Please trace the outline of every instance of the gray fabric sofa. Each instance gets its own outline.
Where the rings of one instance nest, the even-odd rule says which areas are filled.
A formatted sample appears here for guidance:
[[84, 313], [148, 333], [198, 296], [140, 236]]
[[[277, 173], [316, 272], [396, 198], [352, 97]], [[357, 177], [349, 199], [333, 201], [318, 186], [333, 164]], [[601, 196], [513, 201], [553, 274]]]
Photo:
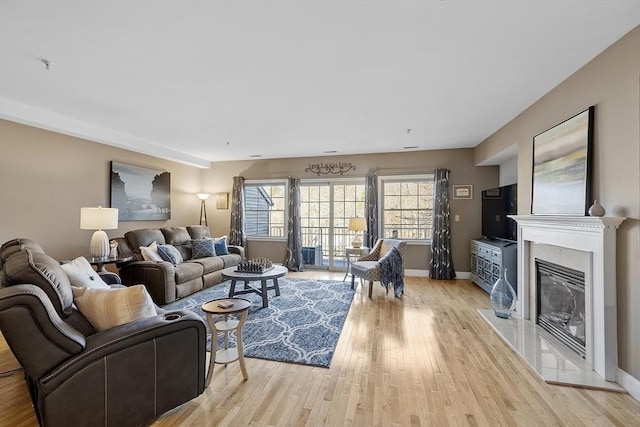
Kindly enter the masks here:
[[[123, 284], [130, 286], [143, 283], [156, 304], [162, 306], [222, 282], [221, 270], [228, 267], [235, 266], [245, 259], [244, 248], [237, 246], [228, 246], [229, 254], [192, 259], [191, 241], [196, 239], [211, 238], [210, 229], [205, 226], [196, 225], [184, 227], [166, 227], [158, 229], [140, 229], [127, 232], [123, 237], [117, 239], [119, 254], [123, 256], [132, 256], [134, 261], [117, 266]], [[151, 245], [154, 241], [159, 245], [169, 244], [175, 247], [180, 253], [184, 261], [176, 265], [167, 261], [147, 261], [142, 258], [140, 247]]]
[[157, 315], [137, 320], [97, 332], [89, 321], [74, 307], [70, 281], [59, 262], [46, 255], [38, 244], [29, 239], [20, 238], [5, 243], [0, 249], [0, 330], [16, 358], [24, 369], [25, 378], [39, 424], [43, 426], [115, 426], [120, 427], [149, 425], [161, 414], [200, 395], [205, 387], [206, 332], [204, 322], [194, 313], [187, 310], [168, 312], [158, 309]]

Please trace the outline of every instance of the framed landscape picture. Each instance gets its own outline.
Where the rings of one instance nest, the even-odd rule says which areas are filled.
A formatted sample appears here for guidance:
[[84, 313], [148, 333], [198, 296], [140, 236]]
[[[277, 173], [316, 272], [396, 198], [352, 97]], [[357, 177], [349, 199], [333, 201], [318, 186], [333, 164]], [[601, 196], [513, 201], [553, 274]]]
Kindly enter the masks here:
[[591, 167], [592, 137], [594, 106], [534, 137], [533, 144], [533, 172], [531, 213], [539, 215], [571, 215], [582, 216], [586, 214], [591, 200], [591, 180], [590, 171]]
[[167, 220], [171, 218], [170, 179], [170, 172], [153, 169], [111, 161], [111, 208], [119, 208], [119, 221], [160, 220]]

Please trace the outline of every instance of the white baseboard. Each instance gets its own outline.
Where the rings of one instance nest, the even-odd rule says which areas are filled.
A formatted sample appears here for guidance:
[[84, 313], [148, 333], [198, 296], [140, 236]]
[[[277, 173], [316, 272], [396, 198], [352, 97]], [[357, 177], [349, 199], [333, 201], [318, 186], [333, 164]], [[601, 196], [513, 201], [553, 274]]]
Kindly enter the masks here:
[[640, 381], [620, 368], [617, 368], [616, 375], [616, 382], [627, 390], [628, 393], [637, 400], [640, 401]]
[[405, 269], [405, 276], [420, 277], [429, 277], [429, 270], [408, 269]]
[[[429, 277], [429, 270], [407, 269], [405, 269], [405, 276], [420, 277]], [[471, 277], [471, 273], [469, 272], [462, 272], [456, 271], [456, 279], [470, 279]]]

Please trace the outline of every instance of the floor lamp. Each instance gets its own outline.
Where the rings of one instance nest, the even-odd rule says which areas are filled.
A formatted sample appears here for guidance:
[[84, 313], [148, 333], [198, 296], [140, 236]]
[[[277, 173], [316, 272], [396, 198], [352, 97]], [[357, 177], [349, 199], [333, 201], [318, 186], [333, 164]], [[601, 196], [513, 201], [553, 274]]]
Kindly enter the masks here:
[[197, 196], [201, 201], [200, 218], [200, 225], [203, 225], [208, 226], [207, 220], [206, 207], [206, 202], [205, 202], [210, 196], [210, 194], [206, 193], [198, 193]]

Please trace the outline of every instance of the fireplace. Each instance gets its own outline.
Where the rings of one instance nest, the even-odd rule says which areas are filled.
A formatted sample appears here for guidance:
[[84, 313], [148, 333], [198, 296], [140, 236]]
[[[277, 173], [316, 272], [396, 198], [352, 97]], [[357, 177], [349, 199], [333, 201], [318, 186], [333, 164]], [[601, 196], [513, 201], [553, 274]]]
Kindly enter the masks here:
[[[616, 230], [626, 218], [622, 217], [594, 217], [527, 215], [509, 216], [518, 223], [518, 301], [515, 315], [539, 329], [551, 324], [550, 328], [567, 334], [554, 341], [562, 341], [576, 353], [580, 353], [583, 358], [574, 356], [587, 370], [606, 382], [615, 382], [617, 366], [616, 259]], [[562, 303], [551, 303], [551, 308], [538, 310], [539, 299], [543, 299], [543, 293], [551, 291], [566, 296]], [[552, 283], [539, 289], [537, 281], [539, 274], [537, 270], [540, 258], [552, 264], [550, 268], [544, 267], [543, 279]], [[539, 256], [540, 247], [551, 248], [552, 252]], [[554, 265], [559, 265], [571, 280], [563, 276]], [[525, 348], [536, 346], [535, 342], [523, 343]], [[584, 282], [584, 286], [574, 283], [574, 279]], [[552, 285], [554, 281], [565, 285]], [[540, 322], [539, 313], [544, 319]]]
[[555, 337], [563, 344], [584, 359], [586, 352], [586, 335], [585, 286], [585, 273], [574, 269], [536, 258], [535, 263], [535, 268], [537, 291], [537, 323], [545, 330]]

